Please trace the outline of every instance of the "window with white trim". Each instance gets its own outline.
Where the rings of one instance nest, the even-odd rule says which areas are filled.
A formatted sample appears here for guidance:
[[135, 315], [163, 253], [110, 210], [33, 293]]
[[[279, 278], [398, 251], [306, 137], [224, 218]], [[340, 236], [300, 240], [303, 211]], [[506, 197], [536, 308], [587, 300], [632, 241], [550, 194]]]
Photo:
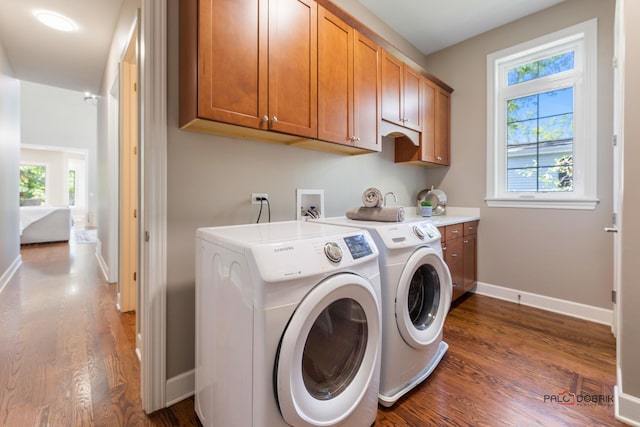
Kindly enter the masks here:
[[567, 209], [594, 209], [598, 201], [596, 192], [597, 180], [597, 19], [592, 20], [557, 32], [489, 55], [487, 61], [487, 206], [560, 208]]

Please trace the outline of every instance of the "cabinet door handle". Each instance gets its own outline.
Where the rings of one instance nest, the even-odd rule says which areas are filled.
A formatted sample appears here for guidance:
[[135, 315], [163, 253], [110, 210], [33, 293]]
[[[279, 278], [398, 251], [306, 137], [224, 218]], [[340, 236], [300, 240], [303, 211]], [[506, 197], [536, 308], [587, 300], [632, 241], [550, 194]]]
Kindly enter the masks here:
[[273, 123], [277, 123], [278, 121], [277, 117], [275, 116], [273, 116], [272, 121]]
[[468, 244], [470, 242], [468, 240], [464, 240], [463, 242], [464, 244]]
[[459, 230], [452, 230], [452, 234], [458, 234], [459, 232]]
[[451, 255], [452, 257], [456, 257], [459, 255], [456, 253], [452, 253]]
[[441, 161], [443, 159], [441, 158], [443, 157], [439, 156], [438, 155], [437, 160]]
[[262, 117], [262, 121], [266, 123], [267, 121], [268, 123], [269, 119], [267, 115], [265, 115]]

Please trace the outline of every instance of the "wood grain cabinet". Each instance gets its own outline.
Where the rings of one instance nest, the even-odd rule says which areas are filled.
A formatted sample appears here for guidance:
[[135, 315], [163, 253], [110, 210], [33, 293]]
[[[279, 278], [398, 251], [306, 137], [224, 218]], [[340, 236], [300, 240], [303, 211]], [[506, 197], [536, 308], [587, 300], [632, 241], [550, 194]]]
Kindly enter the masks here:
[[358, 147], [373, 151], [381, 151], [381, 145], [378, 137], [379, 97], [380, 86], [379, 71], [380, 47], [336, 16], [318, 5], [318, 139], [331, 142]]
[[442, 237], [441, 241], [443, 253], [443, 257], [451, 273], [453, 289], [452, 290], [452, 301], [454, 301], [468, 291], [472, 289], [477, 283], [477, 231], [478, 221], [472, 221], [447, 226], [445, 227], [439, 227]]
[[421, 95], [422, 131], [420, 137], [420, 145], [416, 146], [407, 139], [401, 138], [397, 139], [395, 149], [395, 163], [410, 163], [425, 166], [448, 166], [450, 162], [450, 93], [426, 78], [421, 78]]
[[181, 108], [180, 125], [187, 126], [196, 119], [205, 119], [253, 128], [313, 138], [317, 137], [317, 3], [313, 0], [181, 0], [181, 50]]
[[382, 119], [395, 124], [420, 132], [422, 129], [421, 98], [420, 94], [421, 90], [421, 74], [414, 70], [403, 62], [388, 52], [383, 49], [381, 62], [382, 96], [382, 108], [381, 115]]
[[463, 235], [463, 282], [465, 293], [475, 287], [477, 283], [477, 231], [478, 221], [473, 221], [462, 224], [464, 228]]

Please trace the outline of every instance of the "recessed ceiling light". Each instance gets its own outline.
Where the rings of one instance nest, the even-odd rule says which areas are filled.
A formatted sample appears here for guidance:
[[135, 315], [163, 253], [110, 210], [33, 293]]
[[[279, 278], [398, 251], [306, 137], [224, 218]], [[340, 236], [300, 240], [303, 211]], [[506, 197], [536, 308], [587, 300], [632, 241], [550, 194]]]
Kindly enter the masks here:
[[67, 32], [75, 31], [77, 28], [76, 24], [68, 18], [62, 15], [55, 13], [47, 11], [36, 11], [34, 13], [38, 20], [45, 25], [57, 30]]

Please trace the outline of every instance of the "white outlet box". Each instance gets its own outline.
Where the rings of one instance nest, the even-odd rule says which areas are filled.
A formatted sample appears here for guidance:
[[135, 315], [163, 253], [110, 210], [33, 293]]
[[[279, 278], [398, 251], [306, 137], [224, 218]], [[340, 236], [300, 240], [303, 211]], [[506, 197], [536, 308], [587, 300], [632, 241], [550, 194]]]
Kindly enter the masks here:
[[296, 218], [299, 220], [305, 221], [310, 217], [302, 215], [302, 210], [305, 210], [313, 206], [320, 212], [320, 218], [325, 218], [324, 190], [320, 189], [296, 189]]
[[263, 198], [268, 199], [268, 193], [251, 193], [251, 204], [255, 204], [259, 205], [265, 202], [262, 202], [258, 199]]

